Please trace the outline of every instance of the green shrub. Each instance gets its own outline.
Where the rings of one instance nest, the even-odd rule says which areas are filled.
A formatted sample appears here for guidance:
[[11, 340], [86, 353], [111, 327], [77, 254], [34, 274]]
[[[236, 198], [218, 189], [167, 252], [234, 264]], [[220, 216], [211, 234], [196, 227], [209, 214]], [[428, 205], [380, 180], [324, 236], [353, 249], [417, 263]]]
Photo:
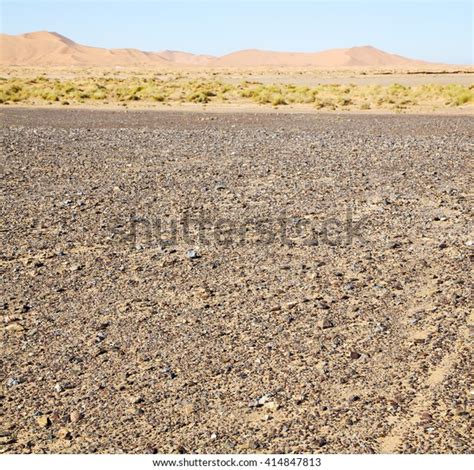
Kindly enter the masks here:
[[272, 99], [272, 102], [271, 102], [273, 106], [284, 105], [288, 104], [287, 103], [281, 94], [277, 94], [279, 95], [275, 95]]

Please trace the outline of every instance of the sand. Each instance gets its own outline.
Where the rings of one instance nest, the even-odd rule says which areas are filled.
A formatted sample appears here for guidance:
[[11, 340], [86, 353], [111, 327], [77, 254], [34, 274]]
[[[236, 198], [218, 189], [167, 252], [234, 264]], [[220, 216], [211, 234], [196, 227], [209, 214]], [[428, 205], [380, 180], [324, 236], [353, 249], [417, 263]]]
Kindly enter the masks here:
[[371, 46], [367, 46], [337, 49], [311, 53], [266, 51], [254, 49], [239, 51], [219, 57], [204, 55], [196, 55], [184, 52], [176, 51], [147, 52], [129, 48], [119, 49], [109, 49], [85, 46], [54, 32], [40, 31], [15, 36], [4, 34], [0, 35], [1, 53], [0, 65], [80, 66], [168, 66], [172, 67], [178, 65], [217, 67], [253, 67], [257, 66], [300, 67], [418, 67], [429, 66], [429, 63], [388, 53]]

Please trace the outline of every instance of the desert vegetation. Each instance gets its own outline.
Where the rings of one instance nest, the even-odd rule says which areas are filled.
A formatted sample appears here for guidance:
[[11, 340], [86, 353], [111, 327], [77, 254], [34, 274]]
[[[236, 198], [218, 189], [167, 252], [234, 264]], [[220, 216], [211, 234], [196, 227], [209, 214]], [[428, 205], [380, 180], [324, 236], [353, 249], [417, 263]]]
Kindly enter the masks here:
[[383, 109], [397, 111], [421, 108], [434, 109], [451, 108], [474, 103], [474, 85], [450, 84], [435, 84], [405, 85], [394, 83], [389, 85], [371, 84], [321, 84], [310, 86], [282, 83], [264, 83], [260, 81], [244, 80], [237, 82], [226, 81], [212, 75], [194, 77], [187, 75], [174, 74], [158, 76], [149, 76], [137, 75], [120, 76], [113, 75], [56, 78], [40, 75], [35, 77], [15, 76], [0, 77], [0, 104], [51, 104], [72, 105], [101, 103], [128, 106], [134, 103], [170, 105], [184, 103], [213, 104], [234, 103], [249, 103], [276, 107], [290, 105], [307, 105], [316, 109], [333, 110], [360, 110]]

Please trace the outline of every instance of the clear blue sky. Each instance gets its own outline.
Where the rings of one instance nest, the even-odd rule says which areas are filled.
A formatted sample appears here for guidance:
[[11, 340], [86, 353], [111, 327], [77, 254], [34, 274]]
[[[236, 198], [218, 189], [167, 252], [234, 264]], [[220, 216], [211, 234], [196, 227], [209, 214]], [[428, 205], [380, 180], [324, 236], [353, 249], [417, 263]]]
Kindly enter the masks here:
[[429, 1], [350, 1], [346, 2], [296, 1], [191, 1], [173, 2], [156, 0], [88, 1], [0, 0], [2, 5], [1, 32], [12, 34], [41, 30], [56, 31], [82, 44], [103, 47], [132, 47], [151, 51], [170, 49], [219, 55], [246, 48], [288, 51], [317, 51], [330, 48], [369, 44], [384, 50], [414, 58], [447, 63], [468, 64], [473, 62], [473, 2]]

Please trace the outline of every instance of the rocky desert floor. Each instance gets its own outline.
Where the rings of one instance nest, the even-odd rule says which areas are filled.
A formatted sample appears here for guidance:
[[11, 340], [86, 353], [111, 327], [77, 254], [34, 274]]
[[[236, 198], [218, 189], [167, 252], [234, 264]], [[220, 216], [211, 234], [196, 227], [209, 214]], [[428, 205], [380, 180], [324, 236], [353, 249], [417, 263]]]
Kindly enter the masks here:
[[474, 117], [465, 116], [208, 113], [19, 109], [2, 109], [1, 297], [1, 452], [14, 453], [472, 453], [470, 410], [474, 389], [470, 375], [473, 324], [470, 271], [474, 242], [471, 220]]

